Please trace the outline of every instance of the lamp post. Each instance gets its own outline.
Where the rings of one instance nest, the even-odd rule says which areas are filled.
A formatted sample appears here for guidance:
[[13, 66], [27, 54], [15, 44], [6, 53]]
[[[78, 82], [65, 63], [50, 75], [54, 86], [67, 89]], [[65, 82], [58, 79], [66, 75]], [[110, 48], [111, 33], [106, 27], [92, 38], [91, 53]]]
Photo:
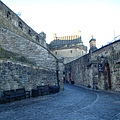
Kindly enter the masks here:
[[103, 54], [100, 59], [101, 63], [103, 63], [105, 58], [104, 58]]

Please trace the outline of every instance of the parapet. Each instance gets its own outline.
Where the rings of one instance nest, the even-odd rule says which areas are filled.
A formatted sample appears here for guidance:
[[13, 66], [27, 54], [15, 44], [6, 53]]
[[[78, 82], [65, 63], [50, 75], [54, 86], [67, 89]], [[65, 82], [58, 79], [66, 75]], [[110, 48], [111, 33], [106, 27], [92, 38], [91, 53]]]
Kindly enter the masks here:
[[53, 35], [53, 40], [72, 40], [77, 39], [81, 37], [81, 32], [82, 31], [78, 30], [78, 35], [74, 35], [66, 36], [57, 37], [57, 34], [55, 32]]
[[46, 34], [43, 32], [42, 32], [39, 34], [36, 32], [29, 26], [16, 14], [1, 1], [0, 2], [0, 27], [2, 27], [21, 36], [34, 42], [41, 45], [42, 46], [46, 47]]
[[83, 45], [83, 43], [81, 37], [81, 31], [78, 31], [78, 35], [73, 35], [67, 36], [57, 37], [55, 32], [53, 35], [53, 38], [54, 40], [50, 42], [49, 47], [50, 48], [59, 48], [65, 45], [69, 46], [67, 45], [73, 45], [74, 43], [74, 45], [78, 44]]

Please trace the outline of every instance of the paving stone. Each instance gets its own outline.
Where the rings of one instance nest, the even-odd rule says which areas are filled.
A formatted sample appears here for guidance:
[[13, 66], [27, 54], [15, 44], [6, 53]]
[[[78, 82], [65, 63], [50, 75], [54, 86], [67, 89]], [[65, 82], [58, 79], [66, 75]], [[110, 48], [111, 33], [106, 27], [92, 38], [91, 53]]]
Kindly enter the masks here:
[[34, 98], [26, 99], [9, 103], [4, 104], [0, 104], [0, 120], [119, 120], [120, 118], [120, 94], [118, 93], [100, 91], [100, 90], [96, 91], [91, 89], [87, 89], [83, 87], [72, 85], [65, 85], [65, 87], [64, 91], [60, 91], [59, 93], [43, 96], [41, 96]]

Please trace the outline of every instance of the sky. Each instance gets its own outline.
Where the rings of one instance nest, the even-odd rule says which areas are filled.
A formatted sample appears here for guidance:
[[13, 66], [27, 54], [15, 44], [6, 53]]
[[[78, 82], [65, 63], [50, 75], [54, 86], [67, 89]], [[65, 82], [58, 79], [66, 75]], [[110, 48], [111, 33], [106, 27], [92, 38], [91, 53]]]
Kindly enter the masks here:
[[46, 42], [49, 43], [53, 40], [53, 33], [57, 33], [57, 37], [64, 36], [77, 35], [79, 29], [81, 31], [81, 35], [83, 44], [89, 48], [89, 42], [91, 38], [92, 34], [96, 40], [96, 44], [97, 48], [103, 47], [101, 46], [104, 45], [111, 43], [113, 40], [114, 42], [114, 37], [120, 35], [120, 0], [1, 0], [3, 3], [7, 5], [10, 9], [16, 13], [20, 12], [21, 14], [20, 18], [28, 25], [34, 30], [38, 33], [42, 32], [42, 31], [46, 33]]

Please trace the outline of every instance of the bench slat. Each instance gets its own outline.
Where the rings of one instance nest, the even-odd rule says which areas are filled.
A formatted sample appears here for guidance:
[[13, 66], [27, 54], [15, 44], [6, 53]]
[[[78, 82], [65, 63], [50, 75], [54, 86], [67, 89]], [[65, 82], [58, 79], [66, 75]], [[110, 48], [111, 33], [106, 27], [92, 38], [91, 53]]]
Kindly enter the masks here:
[[37, 86], [37, 91], [38, 89], [39, 94], [43, 96], [43, 94], [49, 94], [50, 92], [49, 85], [46, 85], [42, 86]]
[[12, 99], [14, 98], [15, 99], [23, 97], [26, 98], [28, 96], [30, 99], [30, 91], [25, 91], [25, 88], [20, 88], [15, 90], [11, 90], [3, 91], [3, 93], [5, 98], [8, 99], [9, 103], [11, 100]]

